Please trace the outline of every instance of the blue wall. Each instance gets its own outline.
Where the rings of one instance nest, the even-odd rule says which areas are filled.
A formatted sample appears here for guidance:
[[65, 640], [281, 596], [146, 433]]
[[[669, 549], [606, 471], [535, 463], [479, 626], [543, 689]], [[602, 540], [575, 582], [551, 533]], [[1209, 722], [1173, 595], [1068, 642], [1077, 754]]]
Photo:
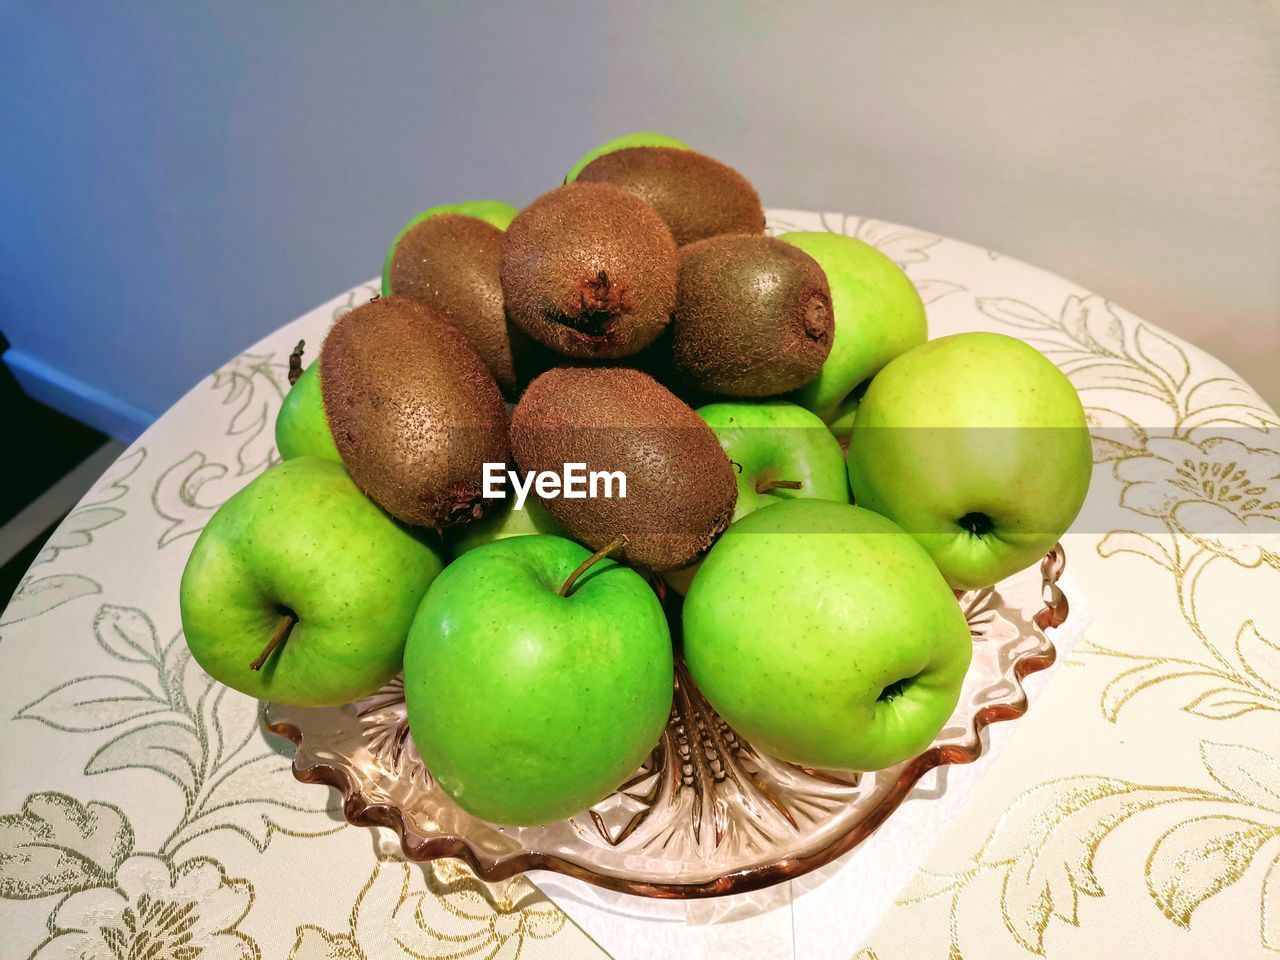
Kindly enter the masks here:
[[32, 393], [120, 436], [134, 435], [203, 375], [272, 328], [377, 272], [385, 244], [408, 215], [429, 204], [486, 195], [524, 203], [558, 181], [568, 163], [592, 144], [625, 130], [655, 127], [684, 137], [744, 169], [771, 205], [857, 210], [984, 242], [1066, 273], [1226, 352], [1217, 331], [1273, 315], [1277, 167], [1275, 22], [1202, 17], [1188, 0], [1165, 23], [1088, 2], [1061, 9], [1010, 3], [985, 16], [952, 5], [657, 3], [462, 4], [313, 2], [105, 3], [0, 0], [0, 327], [14, 344], [7, 360]]
[[[212, 367], [289, 318], [377, 272], [385, 245], [401, 222], [420, 207], [462, 196], [497, 194], [521, 203], [543, 190], [573, 156], [614, 125], [581, 116], [574, 57], [551, 56], [533, 84], [511, 90], [493, 68], [499, 60], [510, 66], [516, 34], [547, 51], [559, 46], [536, 19], [505, 33], [505, 43], [460, 46], [448, 16], [411, 4], [373, 16], [356, 4], [35, 4], [4, 7], [0, 59], [4, 122], [0, 210], [0, 327], [15, 345], [6, 359], [30, 392], [118, 435], [134, 435]], [[494, 104], [514, 92], [538, 115], [573, 114], [578, 141], [558, 146], [525, 130], [505, 128]]]

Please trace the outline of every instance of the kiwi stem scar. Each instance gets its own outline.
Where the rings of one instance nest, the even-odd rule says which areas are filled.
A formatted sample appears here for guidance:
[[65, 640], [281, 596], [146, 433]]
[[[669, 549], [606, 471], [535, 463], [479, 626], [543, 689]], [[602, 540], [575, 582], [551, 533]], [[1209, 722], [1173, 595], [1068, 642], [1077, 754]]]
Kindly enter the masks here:
[[618, 537], [583, 561], [568, 577], [558, 591], [558, 596], [567, 597], [577, 580], [594, 564], [610, 555], [627, 543], [627, 537]]
[[766, 493], [775, 489], [782, 489], [799, 490], [803, 488], [803, 484], [801, 481], [789, 480], [764, 480], [757, 483], [756, 488], [756, 492], [760, 494]]
[[299, 340], [299, 341], [289, 356], [288, 377], [288, 381], [291, 387], [295, 384], [303, 372], [302, 363], [302, 358], [305, 346], [305, 340]]
[[283, 644], [294, 626], [298, 621], [296, 616], [291, 613], [284, 616], [271, 639], [259, 655], [250, 665], [250, 670], [259, 671], [277, 647]]

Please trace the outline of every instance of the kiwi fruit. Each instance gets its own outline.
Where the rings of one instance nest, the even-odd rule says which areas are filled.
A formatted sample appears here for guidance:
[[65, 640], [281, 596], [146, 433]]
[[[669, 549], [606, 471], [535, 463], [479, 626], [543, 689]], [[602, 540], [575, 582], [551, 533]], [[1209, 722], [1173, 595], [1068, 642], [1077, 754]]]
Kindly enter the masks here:
[[574, 183], [547, 192], [519, 213], [506, 232], [501, 250], [500, 277], [508, 317], [534, 340], [563, 355], [579, 359], [614, 359], [634, 354], [653, 342], [667, 325], [675, 301], [676, 245], [660, 215], [644, 202], [613, 185]]
[[751, 183], [736, 170], [696, 151], [670, 147], [642, 146], [612, 151], [599, 156], [579, 172], [576, 183], [611, 183], [653, 206], [670, 228], [677, 244], [683, 245], [718, 235], [735, 233], [762, 234], [765, 227], [765, 215], [758, 195]]
[[396, 518], [411, 524], [441, 528], [481, 516], [488, 505], [482, 495], [483, 463], [508, 461], [507, 412], [495, 380], [465, 337], [435, 310], [409, 298], [395, 296], [378, 298], [340, 317], [323, 343], [319, 361], [323, 404], [331, 432], [346, 469], [361, 490]]
[[741, 397], [768, 397], [800, 388], [819, 374], [833, 344], [833, 318], [828, 280], [818, 262], [798, 248], [768, 236], [720, 235], [680, 248], [676, 309], [669, 332], [673, 367], [692, 386], [707, 393]]
[[712, 432], [694, 411], [649, 376], [637, 370], [620, 367], [563, 367], [544, 372], [529, 385], [516, 407], [511, 422], [512, 451], [519, 467], [526, 472], [562, 471], [567, 463], [584, 463], [586, 471], [621, 471], [626, 477], [626, 498], [601, 496], [573, 499], [562, 497], [546, 499], [545, 506], [570, 537], [597, 551], [621, 539], [612, 556], [637, 566], [657, 571], [686, 567], [701, 557], [732, 519], [737, 497], [736, 472]]
[[504, 231], [477, 217], [446, 213], [421, 220], [403, 233], [388, 256], [383, 285], [383, 294], [403, 296], [431, 306], [467, 338], [507, 397], [514, 397], [518, 384], [516, 355], [529, 352], [518, 339], [514, 347], [504, 311], [499, 266]]
[[636, 146], [662, 146], [683, 149], [691, 149], [689, 144], [672, 136], [655, 131], [639, 131], [616, 137], [590, 150], [577, 161], [564, 178], [565, 183], [573, 182], [583, 168], [603, 154]]

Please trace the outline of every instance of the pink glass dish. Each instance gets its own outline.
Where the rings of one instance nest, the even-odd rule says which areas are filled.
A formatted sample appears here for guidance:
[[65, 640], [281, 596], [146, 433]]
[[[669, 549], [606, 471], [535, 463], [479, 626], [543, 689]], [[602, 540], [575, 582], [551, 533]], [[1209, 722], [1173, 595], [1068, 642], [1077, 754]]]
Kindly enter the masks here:
[[1022, 678], [1052, 664], [1056, 652], [1045, 630], [1066, 620], [1067, 602], [1057, 584], [1066, 559], [1059, 545], [1039, 564], [987, 589], [959, 595], [974, 638], [974, 655], [956, 710], [933, 744], [916, 758], [874, 773], [856, 774], [805, 769], [759, 753], [711, 710], [679, 663], [672, 715], [661, 741], [644, 765], [610, 796], [577, 816], [539, 827], [505, 827], [478, 820], [457, 807], [435, 783], [410, 738], [400, 679], [367, 698], [338, 708], [310, 709], [271, 703], [265, 705], [266, 727], [298, 745], [292, 768], [300, 781], [332, 785], [342, 793], [345, 818], [353, 824], [386, 826], [398, 832], [405, 854], [414, 860], [460, 857], [483, 879], [495, 881], [532, 869], [550, 870], [631, 894], [670, 898], [714, 896], [753, 890], [807, 873], [850, 851], [892, 814], [923, 775], [937, 765], [973, 762], [983, 750], [979, 733], [987, 724], [1021, 717], [1027, 704]]

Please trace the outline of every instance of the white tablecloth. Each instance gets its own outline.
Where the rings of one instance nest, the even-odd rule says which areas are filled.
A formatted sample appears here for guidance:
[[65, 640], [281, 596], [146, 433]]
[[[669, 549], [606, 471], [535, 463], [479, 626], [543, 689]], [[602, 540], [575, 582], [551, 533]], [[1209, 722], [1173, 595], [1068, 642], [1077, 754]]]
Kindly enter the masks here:
[[984, 328], [1026, 338], [1062, 366], [1081, 390], [1096, 429], [1094, 486], [1084, 516], [1066, 539], [1071, 618], [1054, 638], [1064, 658], [1028, 683], [1033, 707], [1026, 718], [989, 729], [989, 749], [977, 763], [933, 772], [882, 829], [853, 853], [815, 874], [748, 896], [692, 902], [643, 901], [546, 874], [486, 887], [450, 860], [424, 866], [403, 862], [389, 833], [344, 825], [332, 791], [292, 780], [288, 746], [260, 731], [255, 702], [211, 683], [189, 659], [180, 632], [176, 585], [195, 536], [218, 505], [274, 460], [272, 425], [285, 388], [288, 351], [303, 336], [314, 351], [334, 316], [375, 292], [362, 286], [284, 327], [204, 380], [122, 456], [53, 535], [0, 621], [0, 956], [60, 957], [539, 958], [797, 957], [902, 960], [1101, 956], [1280, 957], [1280, 442], [1276, 414], [1217, 360], [1071, 283], [992, 252], [912, 229], [841, 216], [774, 211], [770, 229], [827, 229], [868, 239], [905, 267], [927, 302], [932, 335]]

